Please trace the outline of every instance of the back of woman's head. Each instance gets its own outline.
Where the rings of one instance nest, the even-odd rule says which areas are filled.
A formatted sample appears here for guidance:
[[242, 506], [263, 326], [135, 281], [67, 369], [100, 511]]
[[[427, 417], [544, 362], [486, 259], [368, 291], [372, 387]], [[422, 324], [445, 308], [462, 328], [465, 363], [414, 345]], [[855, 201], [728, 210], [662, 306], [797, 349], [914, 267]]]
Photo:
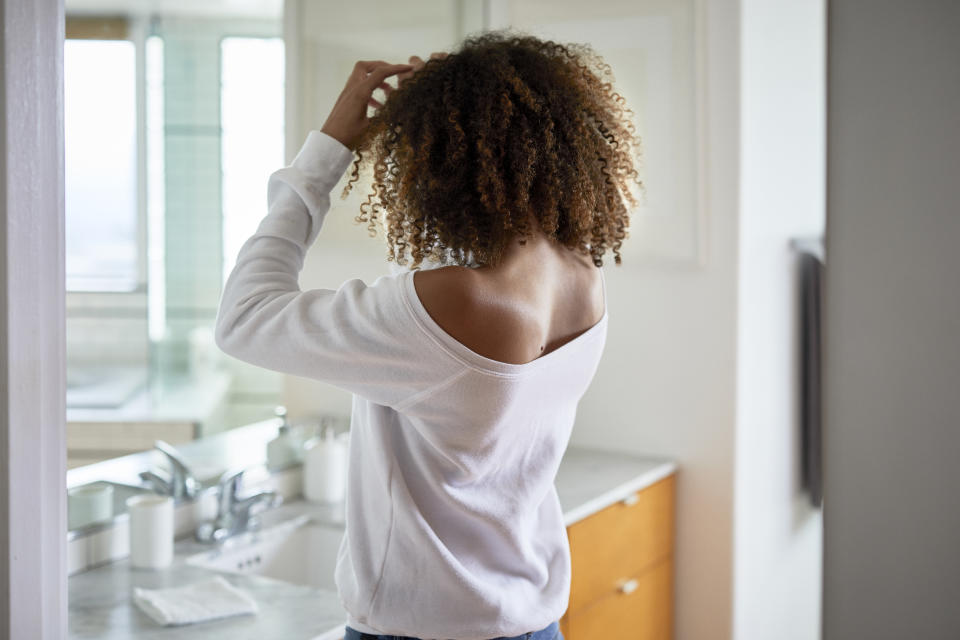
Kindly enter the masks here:
[[357, 218], [375, 232], [378, 219], [386, 229], [389, 259], [405, 265], [408, 252], [416, 268], [424, 258], [457, 263], [496, 266], [511, 242], [529, 237], [535, 225], [556, 242], [589, 255], [598, 267], [606, 250], [612, 250], [617, 265], [628, 224], [627, 202], [636, 206], [630, 183], [642, 186], [634, 165], [641, 145], [623, 98], [613, 90], [611, 68], [587, 45], [561, 44], [506, 30], [470, 37], [444, 58], [433, 58], [389, 95], [356, 145], [357, 155], [344, 197], [358, 179], [360, 166], [373, 166], [372, 189]]

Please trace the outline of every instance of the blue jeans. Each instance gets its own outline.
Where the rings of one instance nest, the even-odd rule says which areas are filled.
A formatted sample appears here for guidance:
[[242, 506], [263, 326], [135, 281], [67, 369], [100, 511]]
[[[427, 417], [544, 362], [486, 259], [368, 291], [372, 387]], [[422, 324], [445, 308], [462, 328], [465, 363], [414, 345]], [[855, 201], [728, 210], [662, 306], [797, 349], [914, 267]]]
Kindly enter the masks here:
[[[522, 635], [510, 637], [500, 637], [491, 640], [565, 640], [559, 629], [559, 624], [555, 621], [545, 628], [538, 631], [528, 632]], [[346, 625], [345, 631], [344, 640], [417, 640], [419, 639], [404, 636], [384, 635], [375, 635], [362, 633]]]

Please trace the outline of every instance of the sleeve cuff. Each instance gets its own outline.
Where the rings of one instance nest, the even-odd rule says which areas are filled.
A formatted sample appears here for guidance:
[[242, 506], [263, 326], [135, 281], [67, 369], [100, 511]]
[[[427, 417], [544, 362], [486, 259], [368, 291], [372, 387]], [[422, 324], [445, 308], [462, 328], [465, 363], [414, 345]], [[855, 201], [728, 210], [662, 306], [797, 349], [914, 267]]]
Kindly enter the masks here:
[[311, 130], [308, 135], [306, 140], [291, 164], [307, 176], [318, 181], [327, 192], [333, 189], [353, 160], [354, 154], [350, 149], [331, 136], [318, 130]]

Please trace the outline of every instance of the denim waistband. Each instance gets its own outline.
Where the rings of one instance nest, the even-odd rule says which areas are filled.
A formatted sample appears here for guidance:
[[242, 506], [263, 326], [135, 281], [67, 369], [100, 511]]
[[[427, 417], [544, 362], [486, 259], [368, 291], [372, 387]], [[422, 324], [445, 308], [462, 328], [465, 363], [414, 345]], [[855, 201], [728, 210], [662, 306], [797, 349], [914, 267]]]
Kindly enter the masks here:
[[[559, 625], [556, 620], [541, 630], [528, 632], [517, 636], [493, 638], [489, 640], [563, 640], [563, 637], [559, 630]], [[376, 635], [364, 633], [347, 626], [345, 630], [344, 640], [421, 640], [414, 637], [390, 635]]]

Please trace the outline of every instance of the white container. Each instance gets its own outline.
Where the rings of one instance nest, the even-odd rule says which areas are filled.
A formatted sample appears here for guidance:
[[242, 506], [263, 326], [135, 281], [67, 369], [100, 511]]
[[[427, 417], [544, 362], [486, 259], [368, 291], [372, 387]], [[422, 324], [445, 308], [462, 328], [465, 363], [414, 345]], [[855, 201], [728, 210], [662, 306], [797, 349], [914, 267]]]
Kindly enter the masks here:
[[103, 522], [111, 519], [113, 515], [113, 487], [105, 483], [95, 483], [72, 488], [68, 490], [68, 529], [77, 529], [94, 523]]
[[218, 361], [219, 352], [216, 346], [214, 333], [211, 327], [199, 326], [190, 331], [188, 338], [188, 353], [190, 373], [195, 376], [201, 376], [216, 368]]
[[174, 503], [172, 497], [152, 494], [143, 494], [130, 497], [126, 502], [129, 518], [130, 565], [137, 568], [157, 569], [167, 567], [172, 563], [174, 535]]
[[347, 459], [347, 448], [342, 440], [336, 437], [332, 427], [326, 427], [321, 438], [315, 438], [307, 443], [303, 463], [303, 494], [306, 500], [313, 502], [334, 503], [342, 501], [345, 495]]
[[284, 469], [292, 465], [297, 464], [300, 460], [299, 452], [301, 448], [301, 444], [287, 424], [279, 426], [278, 435], [267, 444], [267, 466], [271, 471]]

